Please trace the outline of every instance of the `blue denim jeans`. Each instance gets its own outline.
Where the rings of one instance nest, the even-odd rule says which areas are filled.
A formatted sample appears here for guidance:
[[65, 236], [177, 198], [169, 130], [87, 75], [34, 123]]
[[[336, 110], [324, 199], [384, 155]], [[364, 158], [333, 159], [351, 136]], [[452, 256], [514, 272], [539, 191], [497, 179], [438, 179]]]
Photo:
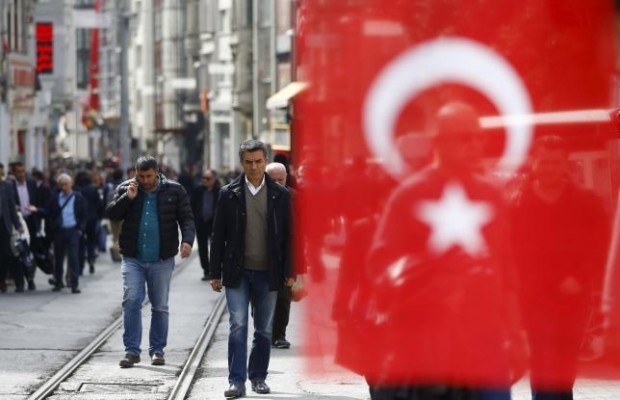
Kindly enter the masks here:
[[[265, 271], [255, 271], [245, 270], [239, 287], [226, 287], [225, 292], [229, 316], [228, 366], [229, 370], [229, 383], [243, 384], [249, 376], [250, 380], [262, 380], [266, 378], [270, 359], [272, 332], [272, 324], [277, 296], [277, 291], [269, 291], [269, 274]], [[254, 329], [254, 335], [249, 362], [247, 354], [248, 321], [249, 313], [248, 306], [252, 305]]]
[[174, 257], [156, 262], [143, 262], [135, 258], [123, 257], [121, 269], [123, 280], [123, 311], [124, 327], [123, 340], [126, 354], [139, 355], [141, 351], [142, 325], [141, 308], [147, 292], [151, 306], [151, 324], [149, 334], [149, 355], [156, 353], [162, 353], [167, 344], [167, 340], [169, 320], [168, 302], [171, 277], [174, 267]]
[[511, 400], [511, 392], [510, 387], [506, 389], [480, 389], [478, 392], [478, 399], [483, 400]]

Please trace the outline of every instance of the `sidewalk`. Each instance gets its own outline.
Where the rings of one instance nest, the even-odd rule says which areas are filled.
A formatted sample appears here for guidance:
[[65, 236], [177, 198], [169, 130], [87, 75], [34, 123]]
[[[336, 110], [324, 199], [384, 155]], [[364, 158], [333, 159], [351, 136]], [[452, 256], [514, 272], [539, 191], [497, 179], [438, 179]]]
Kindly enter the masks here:
[[[292, 303], [290, 321], [287, 331], [287, 338], [292, 344], [291, 349], [272, 349], [270, 366], [267, 381], [273, 392], [268, 395], [259, 395], [251, 391], [250, 383], [246, 381], [247, 397], [264, 400], [279, 399], [351, 400], [364, 400], [370, 398], [365, 381], [359, 376], [342, 369], [333, 374], [322, 376], [311, 377], [304, 373], [304, 361], [300, 353], [303, 345], [303, 331], [304, 327], [302, 311], [303, 303]], [[228, 327], [228, 314], [225, 313], [216, 333], [214, 341], [209, 348], [205, 360], [203, 360], [201, 376], [194, 385], [189, 399], [224, 399], [223, 393], [228, 388], [227, 349]], [[252, 329], [250, 329], [248, 342], [251, 346]]]

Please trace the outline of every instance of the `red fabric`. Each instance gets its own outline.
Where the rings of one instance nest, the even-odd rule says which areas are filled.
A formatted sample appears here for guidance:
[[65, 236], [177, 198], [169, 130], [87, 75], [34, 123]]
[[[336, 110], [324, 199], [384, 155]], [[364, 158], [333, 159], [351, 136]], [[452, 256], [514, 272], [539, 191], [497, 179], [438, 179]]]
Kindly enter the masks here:
[[[456, 243], [439, 254], [429, 251], [433, 228], [415, 212], [423, 202], [438, 202], [451, 180], [428, 170], [436, 149], [429, 137], [434, 130], [436, 111], [451, 100], [470, 104], [483, 118], [501, 115], [496, 101], [473, 85], [451, 79], [431, 84], [403, 103], [390, 134], [407, 170], [401, 176], [385, 166], [390, 160], [379, 160], [367, 134], [368, 98], [379, 77], [402, 55], [439, 39], [463, 39], [485, 49], [510, 66], [526, 90], [532, 113], [610, 108], [614, 67], [614, 11], [612, 2], [579, 0], [557, 1], [526, 0], [521, 2], [502, 0], [463, 1], [363, 0], [352, 2], [305, 0], [298, 7], [295, 63], [296, 77], [310, 86], [294, 99], [293, 162], [299, 183], [296, 213], [297, 265], [306, 265], [310, 276], [307, 317], [310, 360], [319, 359], [322, 363], [310, 363], [311, 370], [322, 371], [324, 359], [313, 356], [334, 356], [345, 366], [366, 375], [371, 381], [393, 383], [444, 383], [506, 385], [519, 367], [511, 361], [527, 356], [518, 339], [521, 314], [514, 297], [521, 294], [519, 267], [510, 253], [521, 250], [512, 246], [510, 219], [505, 207], [519, 184], [494, 175], [497, 192], [488, 184], [457, 178], [468, 202], [483, 202], [492, 209], [492, 217], [480, 230], [488, 254], [484, 257], [473, 257]], [[611, 127], [609, 123], [596, 123], [535, 125], [533, 139], [553, 132], [567, 140], [576, 178], [595, 190], [609, 212], [616, 199], [615, 156], [609, 150]], [[484, 129], [482, 172], [494, 171], [508, 143], [506, 128]], [[387, 268], [402, 256], [406, 267], [423, 266], [396, 288]], [[584, 374], [601, 376], [611, 374], [599, 359], [584, 366]], [[469, 151], [472, 144], [464, 139], [451, 145], [455, 154]], [[574, 244], [577, 252], [592, 252], [591, 240]], [[587, 278], [602, 280], [599, 267], [584, 272]], [[524, 157], [516, 172], [528, 174], [530, 164]], [[585, 157], [593, 152], [605, 161], [595, 165]], [[414, 77], [444, 66], [430, 65], [427, 71], [409, 70]], [[488, 275], [470, 274], [478, 268], [488, 271]], [[568, 225], [565, 229], [583, 229], [581, 224]], [[555, 262], [562, 263], [569, 255], [559, 255]], [[539, 215], [535, 213], [526, 216], [535, 222]], [[530, 141], [524, 155], [532, 155]]]

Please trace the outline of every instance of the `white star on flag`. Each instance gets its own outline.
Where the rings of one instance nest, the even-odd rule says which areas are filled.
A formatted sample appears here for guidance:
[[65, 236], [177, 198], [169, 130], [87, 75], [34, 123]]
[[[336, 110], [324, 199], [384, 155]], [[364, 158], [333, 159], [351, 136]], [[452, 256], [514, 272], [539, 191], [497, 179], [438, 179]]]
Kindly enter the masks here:
[[438, 255], [448, 251], [452, 246], [457, 245], [472, 256], [481, 255], [486, 249], [486, 243], [481, 233], [481, 228], [493, 218], [493, 208], [487, 203], [470, 201], [463, 187], [456, 183], [450, 183], [445, 186], [441, 199], [437, 201], [425, 201], [420, 204], [415, 211], [419, 219], [431, 227], [432, 232], [429, 241], [429, 248]]

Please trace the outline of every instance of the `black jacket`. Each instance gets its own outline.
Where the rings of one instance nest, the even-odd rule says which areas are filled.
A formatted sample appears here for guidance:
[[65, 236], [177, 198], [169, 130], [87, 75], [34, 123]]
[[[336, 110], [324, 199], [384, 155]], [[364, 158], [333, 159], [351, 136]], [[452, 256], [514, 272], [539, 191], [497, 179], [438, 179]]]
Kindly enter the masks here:
[[[211, 248], [210, 279], [221, 279], [224, 286], [235, 287], [240, 284], [244, 269], [246, 215], [245, 198], [245, 175], [243, 173], [232, 182], [221, 189], [215, 212]], [[278, 290], [283, 283], [285, 278], [294, 277], [291, 265], [291, 213], [290, 192], [265, 174], [265, 183], [267, 191], [267, 213], [268, 233], [267, 244], [268, 270], [270, 274], [270, 291]]]
[[4, 224], [6, 230], [10, 235], [14, 226], [17, 230], [21, 227], [21, 224], [16, 211], [13, 189], [10, 182], [0, 181], [0, 222]]
[[[204, 226], [206, 221], [203, 221], [202, 211], [203, 201], [203, 195], [207, 190], [206, 186], [201, 185], [193, 190], [191, 197], [191, 205], [193, 213], [195, 219], [196, 229], [199, 230], [202, 228], [209, 228]], [[221, 189], [217, 182], [213, 189], [214, 201], [214, 209]], [[212, 219], [206, 223], [208, 224], [212, 224]]]
[[97, 187], [90, 183], [76, 188], [82, 194], [86, 201], [87, 207], [87, 221], [98, 220], [103, 217], [104, 207], [103, 201], [100, 196]]
[[[181, 229], [181, 241], [193, 245], [195, 234], [194, 220], [188, 196], [184, 188], [176, 182], [169, 180], [160, 174], [161, 183], [157, 194], [157, 207], [159, 219], [160, 247], [160, 256], [162, 260], [175, 256], [178, 252], [179, 245], [178, 230]], [[123, 224], [119, 240], [120, 251], [124, 256], [136, 257], [138, 253], [138, 237], [142, 214], [144, 195], [143, 190], [138, 190], [137, 196], [132, 200], [126, 195], [130, 179], [120, 184], [116, 189], [112, 200], [106, 209], [107, 216], [112, 220], [123, 220]]]
[[[51, 229], [52, 233], [58, 231], [62, 226], [62, 213], [61, 206], [58, 199], [61, 191], [57, 190], [53, 195], [48, 207], [50, 208], [45, 215], [49, 216], [48, 220], [52, 224]], [[87, 207], [86, 201], [80, 192], [74, 189], [73, 191], [75, 197], [74, 204], [74, 212], [76, 220], [76, 228], [82, 232], [85, 232]]]

